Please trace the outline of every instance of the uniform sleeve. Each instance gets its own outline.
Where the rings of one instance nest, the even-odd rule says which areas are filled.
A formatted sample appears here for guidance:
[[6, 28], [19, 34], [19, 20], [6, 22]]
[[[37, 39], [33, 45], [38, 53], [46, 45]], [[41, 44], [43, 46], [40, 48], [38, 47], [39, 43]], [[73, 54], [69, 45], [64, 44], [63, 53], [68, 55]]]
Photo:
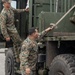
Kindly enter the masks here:
[[6, 15], [0, 15], [0, 20], [1, 32], [4, 37], [5, 38], [9, 37], [9, 35], [7, 31], [6, 22], [6, 18], [7, 20]]
[[12, 9], [14, 13], [18, 13], [25, 12], [25, 9], [16, 9], [11, 7], [11, 9]]
[[47, 32], [45, 30], [40, 33], [39, 34], [38, 40], [42, 39]]
[[26, 45], [22, 45], [20, 57], [20, 60], [21, 64], [20, 62], [21, 66], [20, 67], [24, 69], [29, 68], [28, 58], [29, 54], [29, 51]]

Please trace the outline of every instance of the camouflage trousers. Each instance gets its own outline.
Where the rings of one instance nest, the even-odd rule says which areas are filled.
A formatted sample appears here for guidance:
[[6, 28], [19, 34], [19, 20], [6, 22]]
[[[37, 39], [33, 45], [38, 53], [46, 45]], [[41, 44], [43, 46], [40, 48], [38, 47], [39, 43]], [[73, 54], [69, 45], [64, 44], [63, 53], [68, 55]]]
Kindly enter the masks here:
[[[19, 54], [20, 54], [21, 49], [21, 45], [22, 41], [18, 33], [11, 33], [10, 35], [11, 39], [13, 42], [13, 49], [14, 57], [15, 61], [14, 59], [15, 63], [15, 64], [19, 64], [20, 62]], [[20, 66], [18, 65], [17, 65], [18, 67]]]

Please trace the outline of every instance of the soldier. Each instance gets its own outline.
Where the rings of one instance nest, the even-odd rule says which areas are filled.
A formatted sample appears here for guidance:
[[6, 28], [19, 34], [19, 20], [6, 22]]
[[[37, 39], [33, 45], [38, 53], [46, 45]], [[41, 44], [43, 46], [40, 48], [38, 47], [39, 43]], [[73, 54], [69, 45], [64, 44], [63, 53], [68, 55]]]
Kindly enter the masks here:
[[46, 29], [42, 32], [41, 31], [40, 36], [37, 29], [38, 28], [31, 27], [33, 28], [29, 29], [29, 34], [27, 38], [26, 37], [26, 41], [25, 39], [24, 42], [22, 44], [20, 56], [20, 67], [22, 75], [36, 75], [36, 67], [37, 57], [38, 43], [37, 44], [36, 39], [39, 38], [39, 39], [46, 34], [46, 33], [54, 28], [54, 26], [53, 26], [51, 27], [50, 27]]
[[10, 4], [12, 2], [9, 0], [3, 0], [2, 3], [3, 1], [3, 5], [4, 7], [2, 11], [1, 10], [0, 21], [1, 31], [6, 41], [10, 41], [11, 38], [13, 42], [13, 50], [16, 62], [17, 63], [19, 63], [19, 59], [20, 47], [22, 41], [15, 26], [14, 21], [14, 13], [19, 13], [24, 12], [27, 10], [25, 9], [16, 9], [12, 8]]

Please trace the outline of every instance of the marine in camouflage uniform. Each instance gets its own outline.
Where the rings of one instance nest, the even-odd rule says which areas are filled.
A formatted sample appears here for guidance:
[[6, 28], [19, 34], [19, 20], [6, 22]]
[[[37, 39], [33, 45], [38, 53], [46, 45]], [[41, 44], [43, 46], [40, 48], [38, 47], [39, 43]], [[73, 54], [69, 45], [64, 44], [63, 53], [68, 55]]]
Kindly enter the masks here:
[[[36, 75], [36, 65], [37, 61], [38, 47], [38, 43], [36, 41], [36, 38], [40, 39], [41, 38], [50, 30], [53, 28], [48, 27], [50, 28], [48, 28], [39, 34], [37, 33], [39, 32], [36, 32], [35, 28], [31, 28], [30, 30], [35, 30], [26, 38], [28, 39], [24, 40], [24, 42], [22, 44], [20, 56], [20, 67], [22, 75]], [[30, 74], [27, 74], [26, 72], [26, 68], [30, 68], [31, 72], [30, 70]], [[31, 36], [34, 38], [34, 34], [35, 35], [38, 37], [35, 37], [35, 39], [32, 39], [29, 37]], [[32, 34], [33, 34], [33, 35], [32, 35]]]
[[25, 70], [26, 68], [30, 68], [32, 70], [36, 70], [36, 66], [37, 58], [37, 52], [38, 46], [36, 42], [29, 39], [29, 37], [27, 37], [27, 39], [23, 42], [22, 47], [21, 53], [20, 56], [20, 66], [22, 74], [23, 75], [25, 75]]
[[[1, 12], [0, 17], [0, 21], [1, 31], [5, 39], [9, 37], [10, 38], [12, 39], [13, 43], [13, 51], [15, 56], [16, 62], [19, 62], [20, 46], [22, 41], [15, 26], [14, 21], [15, 20], [14, 17], [14, 13], [20, 13], [25, 11], [25, 9], [15, 9], [11, 7], [11, 4], [9, 9], [6, 9], [5, 6]], [[5, 0], [4, 2], [3, 0], [3, 4], [6, 2], [10, 4], [9, 0]]]

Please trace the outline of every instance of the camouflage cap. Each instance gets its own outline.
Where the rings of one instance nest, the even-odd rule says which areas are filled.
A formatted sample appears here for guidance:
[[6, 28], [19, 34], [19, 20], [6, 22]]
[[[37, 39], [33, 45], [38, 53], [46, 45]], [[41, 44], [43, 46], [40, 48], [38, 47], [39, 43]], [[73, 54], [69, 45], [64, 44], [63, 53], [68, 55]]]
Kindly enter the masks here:
[[11, 0], [2, 0], [3, 4], [4, 3], [6, 2], [11, 3]]

